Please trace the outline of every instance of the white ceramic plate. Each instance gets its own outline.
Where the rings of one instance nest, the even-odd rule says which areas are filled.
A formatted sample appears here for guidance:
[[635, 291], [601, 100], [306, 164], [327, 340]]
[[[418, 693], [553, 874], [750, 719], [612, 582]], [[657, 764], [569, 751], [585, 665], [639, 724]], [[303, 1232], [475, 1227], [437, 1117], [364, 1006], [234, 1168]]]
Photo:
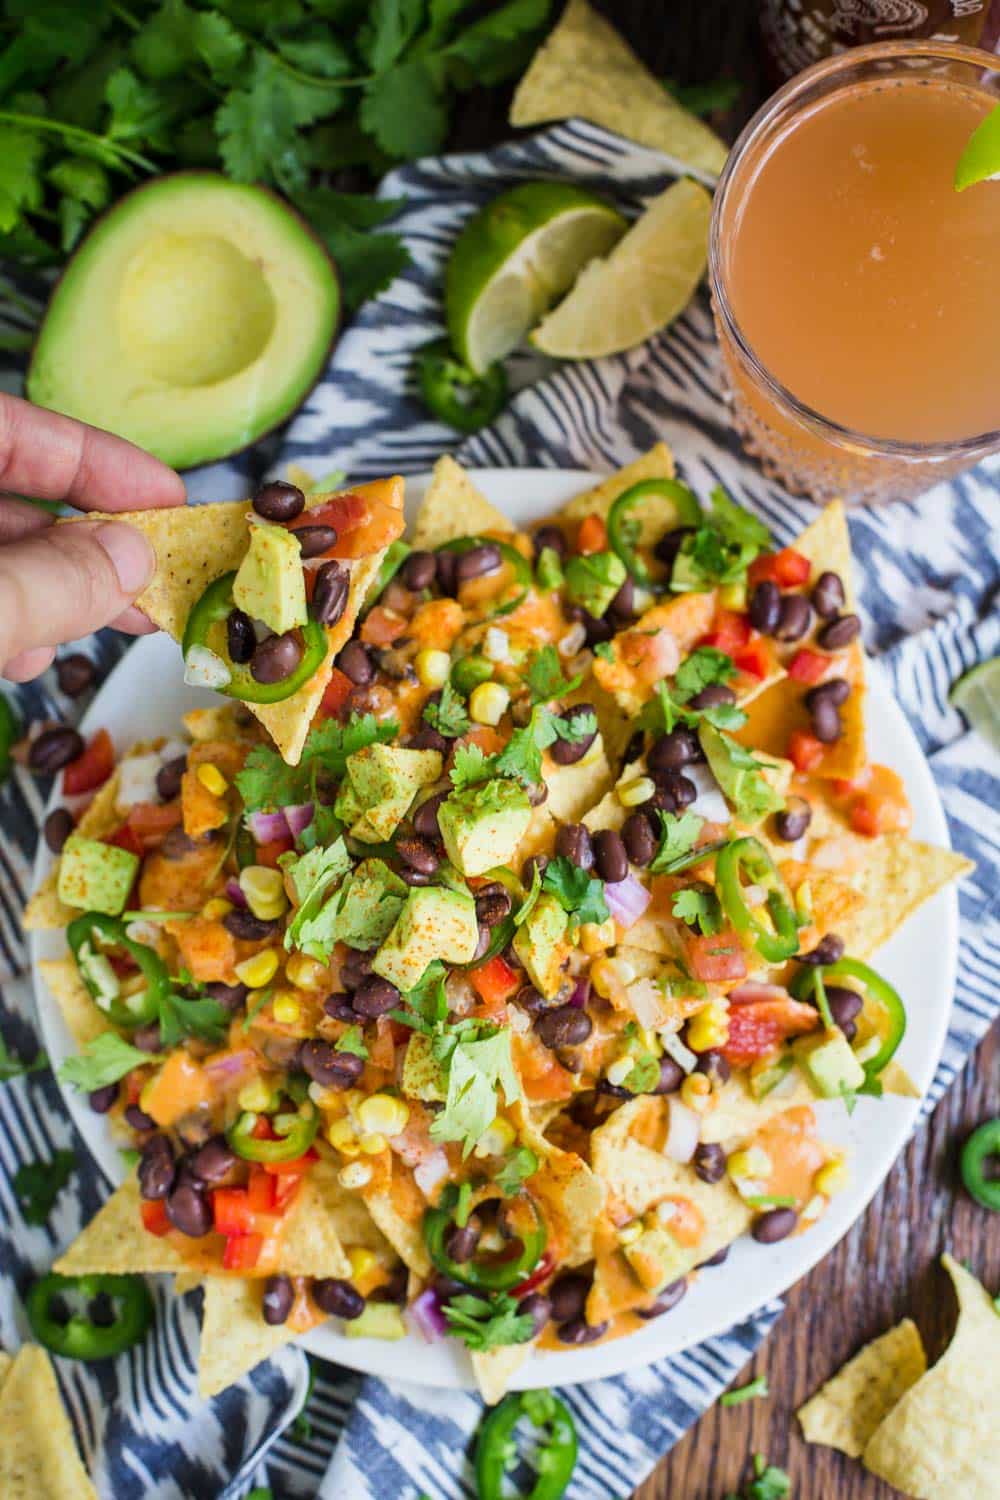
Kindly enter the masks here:
[[[806, 1234], [767, 1248], [745, 1238], [734, 1246], [724, 1267], [703, 1272], [675, 1310], [630, 1335], [605, 1344], [536, 1356], [515, 1379], [516, 1387], [567, 1384], [615, 1374], [677, 1352], [738, 1323], [798, 1280], [842, 1238], [878, 1189], [915, 1124], [918, 1101], [888, 1097], [881, 1101], [862, 1099], [851, 1118], [839, 1103], [818, 1103], [823, 1135], [850, 1150], [854, 1185], [835, 1200], [822, 1220]], [[877, 956], [877, 966], [902, 991], [910, 1022], [898, 1057], [923, 1093], [930, 1084], [943, 1044], [954, 990], [958, 929], [958, 895], [950, 888], [926, 904]], [[212, 700], [212, 694], [184, 687], [178, 646], [164, 636], [140, 639], [105, 683], [82, 723], [85, 732], [106, 726], [120, 752], [137, 739], [177, 733], [182, 712]], [[454, 1340], [427, 1345], [417, 1331], [398, 1343], [345, 1339], [331, 1324], [314, 1330], [303, 1342], [316, 1353], [349, 1367], [432, 1386], [472, 1386], [470, 1365]], [[914, 735], [879, 674], [871, 670], [868, 706], [869, 745], [872, 758], [893, 766], [902, 777], [914, 809], [914, 836], [942, 845], [949, 843], [946, 822], [931, 774]], [[548, 513], [593, 481], [585, 472], [486, 469], [471, 475], [485, 494], [519, 524]], [[103, 1122], [73, 1090], [64, 1090], [65, 1101], [77, 1127], [106, 1174], [116, 1183], [123, 1177], [121, 1159]], [[45, 1044], [56, 1067], [74, 1050], [56, 1003], [36, 973], [35, 985]], [[32, 961], [66, 952], [62, 933], [31, 933]], [[407, 482], [408, 510], [420, 503], [429, 475]], [[52, 859], [41, 844], [35, 874], [40, 881]]]

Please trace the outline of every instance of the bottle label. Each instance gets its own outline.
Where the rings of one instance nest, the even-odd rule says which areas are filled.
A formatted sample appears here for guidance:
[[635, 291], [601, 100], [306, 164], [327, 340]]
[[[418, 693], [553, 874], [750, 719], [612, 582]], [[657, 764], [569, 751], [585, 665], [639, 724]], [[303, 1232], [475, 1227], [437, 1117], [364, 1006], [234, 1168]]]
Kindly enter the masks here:
[[932, 38], [997, 49], [1000, 38], [1000, 0], [761, 0], [761, 29], [773, 66], [781, 76], [788, 77], [825, 57], [853, 46], [881, 41]]

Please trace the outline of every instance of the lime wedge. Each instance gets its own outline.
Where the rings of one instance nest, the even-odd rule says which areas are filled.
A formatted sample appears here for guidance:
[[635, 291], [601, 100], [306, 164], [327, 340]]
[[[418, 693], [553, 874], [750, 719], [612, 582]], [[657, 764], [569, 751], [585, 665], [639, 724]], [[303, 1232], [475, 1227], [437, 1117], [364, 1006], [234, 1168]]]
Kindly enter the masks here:
[[627, 230], [627, 221], [602, 198], [568, 183], [525, 183], [498, 196], [468, 222], [455, 245], [446, 268], [445, 311], [453, 348], [473, 371], [480, 374], [515, 347], [544, 313], [572, 284], [582, 266], [608, 252]]
[[544, 353], [563, 358], [591, 358], [618, 352], [635, 346], [670, 323], [687, 305], [705, 270], [712, 199], [707, 189], [692, 180], [683, 178], [657, 197], [605, 260], [594, 261], [584, 269], [569, 294], [531, 335], [531, 342]]
[[1000, 104], [982, 122], [970, 138], [957, 164], [954, 183], [955, 189], [960, 192], [969, 186], [1000, 175]]
[[954, 684], [949, 695], [949, 702], [962, 714], [972, 729], [980, 733], [994, 749], [1000, 751], [1000, 655], [971, 669]]

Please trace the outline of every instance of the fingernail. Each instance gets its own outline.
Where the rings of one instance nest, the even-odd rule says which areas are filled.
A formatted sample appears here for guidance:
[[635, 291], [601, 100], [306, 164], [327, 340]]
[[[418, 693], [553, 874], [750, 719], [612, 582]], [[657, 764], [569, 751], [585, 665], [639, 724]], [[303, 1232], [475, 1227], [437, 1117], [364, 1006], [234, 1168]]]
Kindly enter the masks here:
[[115, 569], [121, 589], [125, 594], [135, 595], [150, 581], [155, 568], [155, 556], [152, 548], [143, 534], [127, 524], [105, 523], [95, 529], [94, 535], [109, 557]]

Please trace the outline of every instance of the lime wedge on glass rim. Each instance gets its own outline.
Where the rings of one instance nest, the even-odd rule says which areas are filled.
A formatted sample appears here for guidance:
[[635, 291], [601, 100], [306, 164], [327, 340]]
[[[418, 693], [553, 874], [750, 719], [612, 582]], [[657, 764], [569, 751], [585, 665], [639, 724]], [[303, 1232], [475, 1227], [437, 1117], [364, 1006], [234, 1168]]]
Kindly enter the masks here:
[[955, 683], [949, 694], [949, 701], [963, 716], [973, 730], [978, 731], [994, 749], [1000, 751], [1000, 655], [973, 667]]
[[496, 197], [469, 221], [457, 240], [446, 267], [445, 308], [449, 334], [455, 351], [477, 375], [514, 349], [559, 296], [570, 287], [584, 264], [607, 253], [626, 231], [628, 222], [605, 200], [584, 189], [562, 182], [524, 183]]
[[954, 183], [955, 189], [959, 191], [980, 182], [1000, 176], [1000, 104], [984, 119], [971, 136], [957, 164]]

